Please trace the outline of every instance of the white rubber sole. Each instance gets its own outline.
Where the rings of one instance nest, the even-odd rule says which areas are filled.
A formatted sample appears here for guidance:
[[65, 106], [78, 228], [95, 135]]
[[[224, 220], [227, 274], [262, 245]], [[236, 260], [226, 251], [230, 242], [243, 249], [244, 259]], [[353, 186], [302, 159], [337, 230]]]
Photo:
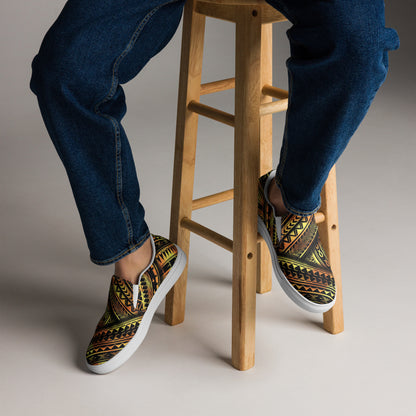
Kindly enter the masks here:
[[175, 263], [157, 290], [150, 302], [148, 308], [144, 314], [141, 322], [137, 331], [128, 344], [118, 353], [112, 358], [105, 363], [97, 365], [91, 365], [86, 360], [86, 365], [89, 370], [97, 374], [106, 374], [113, 371], [118, 368], [130, 358], [142, 343], [148, 331], [154, 314], [160, 304], [170, 290], [174, 285], [181, 275], [186, 265], [186, 256], [182, 249], [176, 245], [178, 253]]

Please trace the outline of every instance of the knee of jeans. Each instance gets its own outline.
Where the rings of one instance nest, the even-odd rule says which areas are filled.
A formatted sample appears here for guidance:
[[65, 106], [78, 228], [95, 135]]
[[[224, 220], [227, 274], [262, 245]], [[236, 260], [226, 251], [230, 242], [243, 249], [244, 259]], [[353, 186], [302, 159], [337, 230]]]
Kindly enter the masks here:
[[103, 94], [104, 88], [104, 82], [98, 73], [95, 65], [82, 59], [77, 52], [69, 47], [60, 46], [58, 42], [45, 39], [38, 54], [34, 58], [32, 62], [32, 72], [30, 82], [30, 89], [37, 95], [57, 95], [72, 96], [83, 101], [86, 99], [94, 102], [96, 96]]
[[32, 69], [30, 81], [30, 88], [33, 93], [38, 96], [42, 94], [48, 86], [48, 85], [52, 85], [56, 82], [52, 78], [50, 71], [49, 72], [50, 67], [47, 62], [47, 59], [43, 57], [39, 52], [33, 59], [31, 65]]
[[294, 14], [294, 24], [287, 32], [291, 45], [291, 55], [295, 62], [300, 64], [309, 63], [342, 74], [342, 79], [347, 84], [359, 84], [363, 82], [369, 85], [380, 84], [386, 76], [388, 66], [387, 51], [397, 49], [399, 45], [399, 40], [396, 30], [385, 27], [384, 16], [384, 6], [382, 0], [372, 0], [371, 2], [362, 0], [351, 0], [347, 2], [327, 0], [318, 2], [309, 2], [305, 0], [288, 1], [284, 0], [268, 0], [272, 1], [278, 1], [291, 7], [290, 11]]
[[373, 10], [371, 6], [356, 9], [355, 13], [349, 10], [348, 19], [345, 16], [347, 12], [340, 13], [338, 17], [333, 19], [332, 33], [334, 33], [336, 47], [338, 50], [340, 59], [343, 63], [346, 77], [350, 80], [354, 80], [358, 83], [362, 82], [367, 84], [371, 83], [380, 84], [384, 81], [388, 70], [388, 63], [387, 52], [399, 48], [399, 40], [397, 32], [393, 29], [384, 27], [384, 8], [378, 10], [377, 7]]
[[358, 85], [373, 85], [377, 88], [383, 83], [387, 75], [388, 69], [388, 53], [389, 49], [384, 42], [384, 29], [379, 35], [369, 36], [366, 35], [362, 37], [356, 36], [351, 37], [348, 43], [348, 54], [350, 61], [351, 68], [350, 79], [354, 79]]

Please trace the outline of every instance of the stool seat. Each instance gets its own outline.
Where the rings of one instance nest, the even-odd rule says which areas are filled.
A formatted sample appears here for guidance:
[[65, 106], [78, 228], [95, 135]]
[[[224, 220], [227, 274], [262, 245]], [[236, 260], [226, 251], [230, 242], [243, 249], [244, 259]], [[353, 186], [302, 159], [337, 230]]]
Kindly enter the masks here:
[[272, 23], [287, 20], [285, 16], [264, 0], [194, 0], [195, 12], [207, 16], [236, 23], [242, 12], [248, 12], [254, 16], [259, 16], [260, 22], [261, 24]]

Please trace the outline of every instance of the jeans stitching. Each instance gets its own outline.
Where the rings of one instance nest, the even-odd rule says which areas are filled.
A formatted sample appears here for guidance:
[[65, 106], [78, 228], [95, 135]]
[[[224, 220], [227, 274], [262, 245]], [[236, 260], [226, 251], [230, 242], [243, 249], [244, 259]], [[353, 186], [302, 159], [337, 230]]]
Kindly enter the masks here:
[[289, 91], [288, 98], [288, 110], [286, 114], [285, 127], [283, 136], [282, 151], [280, 160], [278, 168], [276, 170], [276, 174], [274, 180], [277, 185], [281, 191], [282, 196], [284, 204], [287, 210], [293, 214], [303, 216], [307, 215], [311, 215], [318, 211], [320, 205], [315, 209], [311, 211], [305, 211], [299, 210], [295, 208], [289, 203], [284, 190], [282, 182], [283, 173], [287, 159], [288, 145], [287, 133], [288, 127], [288, 121], [287, 123], [289, 108], [290, 110], [290, 104], [292, 100], [293, 80], [293, 76], [290, 70], [288, 70], [288, 87]]
[[282, 186], [281, 182], [283, 174], [284, 167], [286, 162], [288, 145], [287, 145], [288, 115], [290, 105], [292, 98], [292, 87], [291, 89], [292, 81], [292, 75], [290, 71], [288, 71], [288, 80], [289, 78], [288, 87], [289, 92], [288, 97], [288, 109], [286, 113], [285, 122], [285, 126], [283, 136], [282, 150], [279, 165], [276, 170], [276, 174], [274, 179], [277, 186], [281, 189], [283, 200], [287, 209], [289, 210], [289, 205], [285, 196]]
[[121, 62], [127, 54], [131, 51], [144, 27], [150, 19], [160, 8], [178, 0], [172, 0], [160, 5], [154, 7], [139, 23], [125, 48], [117, 58], [113, 66], [111, 87], [106, 96], [93, 107], [96, 114], [108, 119], [112, 123], [115, 134], [115, 148], [116, 170], [116, 189], [117, 199], [127, 226], [128, 236], [128, 244], [132, 246], [134, 235], [130, 215], [127, 207], [124, 202], [122, 194], [122, 172], [121, 151], [120, 128], [118, 121], [113, 117], [107, 114], [102, 113], [99, 108], [101, 105], [113, 98], [119, 84], [118, 81], [118, 70]]

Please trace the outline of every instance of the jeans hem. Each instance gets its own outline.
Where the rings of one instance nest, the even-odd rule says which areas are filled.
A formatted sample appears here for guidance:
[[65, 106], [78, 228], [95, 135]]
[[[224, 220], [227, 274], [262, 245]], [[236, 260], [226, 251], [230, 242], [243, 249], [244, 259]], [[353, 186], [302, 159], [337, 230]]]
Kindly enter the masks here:
[[302, 216], [307, 216], [315, 214], [319, 209], [321, 205], [320, 203], [315, 209], [311, 210], [307, 210], [307, 211], [296, 208], [288, 201], [287, 197], [282, 185], [281, 178], [278, 172], [277, 171], [274, 180], [276, 184], [279, 188], [281, 192], [283, 201], [284, 204], [286, 209], [292, 214]]
[[124, 257], [140, 248], [150, 236], [150, 231], [147, 231], [145, 235], [141, 238], [139, 242], [125, 249], [114, 256], [110, 258], [103, 260], [97, 260], [90, 256], [90, 260], [95, 264], [100, 265], [108, 265], [114, 263]]

